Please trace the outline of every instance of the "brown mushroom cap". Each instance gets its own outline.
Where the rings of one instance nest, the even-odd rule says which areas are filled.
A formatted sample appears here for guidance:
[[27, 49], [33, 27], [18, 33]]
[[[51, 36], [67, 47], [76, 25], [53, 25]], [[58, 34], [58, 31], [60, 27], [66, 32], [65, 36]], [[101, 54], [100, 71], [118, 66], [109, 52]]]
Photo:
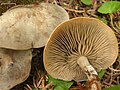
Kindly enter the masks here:
[[61, 7], [57, 5], [46, 3], [42, 3], [38, 5], [30, 5], [16, 6], [12, 8], [3, 14], [0, 18], [0, 47], [5, 48], [7, 48], [19, 50], [24, 50], [32, 48], [38, 48], [44, 46], [46, 42], [49, 37], [49, 36], [56, 26], [62, 22], [69, 19], [68, 13]]
[[[86, 80], [87, 78], [83, 68], [81, 68], [86, 60], [88, 59], [88, 61], [86, 64], [90, 63], [90, 65], [94, 67], [97, 70], [99, 70], [103, 68], [105, 69], [114, 63], [117, 57], [118, 53], [118, 45], [117, 40], [111, 28], [110, 28], [101, 21], [93, 18], [76, 18], [71, 20], [70, 20], [63, 23], [58, 26], [54, 31], [50, 37], [45, 47], [44, 54], [44, 65], [46, 70], [49, 74], [55, 78], [60, 79], [66, 80], [68, 81], [73, 80], [77, 81]], [[79, 63], [78, 61], [79, 59]]]
[[8, 90], [14, 86], [26, 80], [29, 75], [31, 67], [31, 65], [32, 55], [31, 50], [27, 50], [21, 51], [6, 49], [0, 49], [0, 90]]

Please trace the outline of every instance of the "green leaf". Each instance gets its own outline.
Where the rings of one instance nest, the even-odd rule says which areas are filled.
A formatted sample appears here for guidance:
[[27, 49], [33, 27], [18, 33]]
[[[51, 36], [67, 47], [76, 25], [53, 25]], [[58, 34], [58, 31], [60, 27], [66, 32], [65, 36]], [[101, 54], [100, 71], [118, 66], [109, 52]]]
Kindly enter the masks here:
[[48, 83], [52, 82], [52, 83], [54, 86], [53, 90], [68, 90], [71, 86], [73, 83], [73, 81], [65, 81], [57, 79], [55, 79], [49, 75], [48, 76]]
[[86, 5], [91, 5], [92, 4], [92, 0], [81, 0], [82, 3]]
[[120, 85], [115, 85], [117, 86], [113, 86], [109, 88], [105, 88], [102, 90], [120, 90]]
[[[118, 25], [120, 28], [120, 22], [119, 20]], [[120, 59], [119, 58], [119, 60], [120, 60]]]
[[106, 71], [107, 70], [103, 69], [99, 72], [98, 71], [98, 76], [101, 80], [104, 75]]
[[98, 12], [102, 13], [103, 14], [111, 14], [118, 11], [120, 8], [120, 2], [116, 1], [111, 1], [107, 2], [106, 1], [103, 5], [102, 3], [102, 6], [98, 8]]
[[118, 60], [120, 61], [120, 56], [118, 56]]

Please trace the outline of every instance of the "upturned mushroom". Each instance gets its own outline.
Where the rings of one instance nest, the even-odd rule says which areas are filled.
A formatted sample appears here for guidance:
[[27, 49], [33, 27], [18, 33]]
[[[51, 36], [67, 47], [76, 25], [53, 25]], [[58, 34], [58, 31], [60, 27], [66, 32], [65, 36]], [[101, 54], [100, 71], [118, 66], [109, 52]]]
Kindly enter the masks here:
[[65, 22], [61, 24], [54, 30], [49, 39], [45, 47], [44, 54], [44, 65], [46, 70], [51, 76], [55, 78], [64, 80], [69, 81], [73, 80], [78, 81], [82, 81], [91, 78], [91, 75], [97, 75], [97, 71], [98, 71], [101, 69], [105, 69], [107, 68], [114, 63], [117, 57], [118, 53], [118, 45], [117, 40], [111, 28], [106, 25], [101, 21], [94, 18], [89, 18], [85, 17], [87, 18], [75, 18], [71, 20]]
[[6, 12], [0, 17], [0, 47], [5, 48], [15, 49], [20, 50], [24, 50], [32, 48], [38, 48], [44, 46], [46, 42], [49, 37], [49, 36], [56, 26], [62, 22], [69, 19], [68, 13], [61, 7], [57, 5], [46, 3], [41, 3], [38, 5], [26, 5], [16, 6], [10, 9]]
[[2, 57], [2, 59], [0, 59], [0, 90], [8, 90], [14, 86], [24, 81], [28, 76], [30, 71], [31, 61], [31, 49], [34, 48], [39, 48], [45, 45], [46, 42], [49, 37], [49, 36], [56, 26], [62, 22], [69, 19], [69, 17], [67, 13], [64, 9], [57, 5], [45, 3], [41, 3], [38, 5], [24, 5], [16, 6], [12, 8], [7, 11], [1, 16], [0, 17], [0, 49], [0, 57]]

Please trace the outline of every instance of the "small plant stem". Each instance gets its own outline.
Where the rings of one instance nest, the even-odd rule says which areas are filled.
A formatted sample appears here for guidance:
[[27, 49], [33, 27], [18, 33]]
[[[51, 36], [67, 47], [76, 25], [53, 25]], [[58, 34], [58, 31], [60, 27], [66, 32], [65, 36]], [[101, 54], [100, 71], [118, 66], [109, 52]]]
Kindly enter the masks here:
[[110, 18], [110, 22], [113, 29], [118, 33], [119, 33], [118, 29], [115, 28], [113, 22], [112, 14], [109, 14]]
[[50, 86], [52, 86], [52, 82], [51, 82], [48, 84], [43, 88], [42, 89], [42, 90], [46, 90], [49, 89]]
[[27, 83], [26, 85], [29, 90], [33, 90]]

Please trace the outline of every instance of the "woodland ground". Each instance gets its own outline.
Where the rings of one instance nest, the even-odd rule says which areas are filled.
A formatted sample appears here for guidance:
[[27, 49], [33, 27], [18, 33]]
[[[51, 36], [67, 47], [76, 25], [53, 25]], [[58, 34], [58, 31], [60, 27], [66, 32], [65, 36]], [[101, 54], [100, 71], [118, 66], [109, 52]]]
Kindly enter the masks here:
[[[81, 2], [80, 0], [0, 0], [0, 15], [2, 15], [2, 13], [4, 13], [8, 9], [11, 7], [17, 5], [35, 4], [35, 3], [42, 2], [42, 1], [47, 3], [55, 3], [63, 7], [68, 13], [69, 14], [70, 18], [74, 18], [74, 17], [94, 17], [94, 18], [101, 18], [103, 20], [107, 21], [108, 23], [106, 24], [112, 28], [113, 28], [113, 31], [115, 32], [115, 34], [118, 40], [118, 45], [120, 46], [119, 44], [120, 44], [120, 34], [118, 34], [117, 32], [114, 31], [114, 27], [117, 28], [118, 30], [120, 30], [120, 27], [118, 26], [118, 23], [120, 21], [120, 12], [119, 11], [113, 14], [113, 24], [114, 24], [114, 27], [110, 24], [110, 18], [109, 15], [106, 14], [106, 15], [103, 15], [97, 12], [97, 10], [100, 5], [102, 5], [102, 3], [104, 3], [105, 1], [110, 1], [110, 0], [92, 0], [93, 1], [93, 4], [92, 5], [86, 5]], [[40, 85], [41, 87], [46, 87], [46, 82], [47, 82], [46, 72], [45, 73], [44, 66], [43, 65], [43, 50], [44, 50], [44, 47], [38, 49], [34, 49], [33, 53], [32, 68], [31, 68], [31, 72], [29, 78], [26, 81], [16, 86], [12, 89], [11, 90], [33, 90], [32, 88], [36, 88], [34, 90], [40, 90], [38, 89], [39, 87], [36, 85], [39, 84], [39, 82], [41, 81], [41, 84]], [[102, 83], [102, 88], [117, 85], [120, 83], [120, 52], [116, 61], [114, 64], [107, 69], [103, 77], [102, 76], [101, 83]], [[70, 90], [80, 90], [80, 89], [78, 89], [84, 83], [81, 82], [80, 83], [75, 83], [71, 87]]]

